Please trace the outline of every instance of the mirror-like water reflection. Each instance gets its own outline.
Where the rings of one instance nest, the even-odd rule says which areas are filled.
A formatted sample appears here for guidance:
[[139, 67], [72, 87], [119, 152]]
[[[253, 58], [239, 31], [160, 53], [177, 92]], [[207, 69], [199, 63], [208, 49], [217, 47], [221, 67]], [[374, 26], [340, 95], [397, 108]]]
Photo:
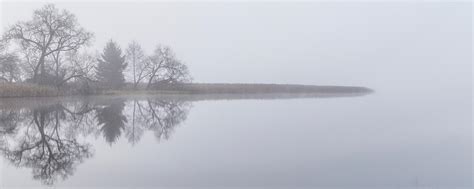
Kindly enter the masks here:
[[48, 185], [52, 185], [59, 179], [65, 179], [73, 174], [76, 166], [85, 160], [93, 156], [93, 146], [79, 138], [89, 136], [101, 137], [112, 146], [120, 137], [126, 138], [132, 144], [139, 141], [144, 132], [152, 132], [158, 141], [168, 139], [176, 126], [185, 120], [191, 106], [191, 102], [176, 100], [148, 99], [143, 100], [103, 99], [98, 102], [84, 100], [66, 103], [58, 103], [32, 108], [10, 110], [6, 109], [0, 110], [0, 134], [2, 135], [0, 149], [4, 157], [14, 165], [20, 167], [27, 167], [32, 169], [33, 177]]
[[93, 146], [83, 139], [91, 136], [104, 139], [109, 145], [113, 145], [119, 138], [123, 137], [131, 144], [137, 143], [145, 132], [153, 133], [157, 141], [167, 140], [172, 134], [175, 128], [185, 121], [192, 105], [192, 101], [199, 100], [234, 99], [264, 99], [287, 98], [332, 97], [354, 96], [365, 95], [365, 93], [354, 93], [352, 94], [325, 95], [297, 94], [287, 94], [273, 95], [269, 94], [251, 95], [191, 95], [153, 97], [100, 97], [80, 99], [73, 98], [59, 99], [13, 99], [2, 102], [0, 112], [0, 149], [5, 159], [15, 166], [30, 168], [34, 179], [41, 181], [45, 185], [52, 185], [59, 180], [64, 180], [73, 175], [76, 167], [94, 155]]
[[[434, 118], [424, 112], [436, 112], [446, 104], [434, 104], [427, 106], [410, 105], [411, 112], [397, 110], [398, 101], [389, 102], [391, 98], [376, 94], [358, 98], [312, 99], [322, 97], [354, 97], [366, 94], [322, 95], [257, 95], [134, 96], [72, 98], [12, 99], [0, 101], [0, 151], [7, 167], [3, 170], [6, 187], [48, 186], [67, 187], [125, 187], [190, 186], [194, 187], [229, 186], [340, 186], [388, 186], [405, 188], [421, 186], [465, 186], [469, 179], [470, 161], [467, 155], [469, 148], [466, 142], [470, 135], [464, 133], [468, 127], [463, 110]], [[264, 101], [260, 99], [282, 99], [301, 98], [305, 99]], [[215, 100], [254, 99], [260, 100], [216, 101]], [[459, 106], [457, 100], [451, 105]]]

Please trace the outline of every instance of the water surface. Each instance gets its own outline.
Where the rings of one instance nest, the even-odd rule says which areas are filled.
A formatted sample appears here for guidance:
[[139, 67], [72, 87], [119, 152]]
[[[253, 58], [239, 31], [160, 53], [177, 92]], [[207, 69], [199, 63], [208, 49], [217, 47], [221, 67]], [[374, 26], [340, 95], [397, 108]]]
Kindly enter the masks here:
[[465, 105], [455, 99], [431, 102], [430, 97], [419, 97], [394, 99], [382, 91], [368, 95], [364, 94], [351, 94], [332, 96], [296, 95], [243, 95], [159, 96], [132, 96], [44, 99], [18, 99], [2, 100], [0, 113], [1, 157], [4, 161], [2, 171], [2, 187], [125, 187], [131, 188], [140, 187], [244, 187], [293, 188], [297, 187], [324, 188], [342, 187], [347, 188], [381, 187], [392, 188], [470, 188], [472, 176], [472, 156], [469, 104]]

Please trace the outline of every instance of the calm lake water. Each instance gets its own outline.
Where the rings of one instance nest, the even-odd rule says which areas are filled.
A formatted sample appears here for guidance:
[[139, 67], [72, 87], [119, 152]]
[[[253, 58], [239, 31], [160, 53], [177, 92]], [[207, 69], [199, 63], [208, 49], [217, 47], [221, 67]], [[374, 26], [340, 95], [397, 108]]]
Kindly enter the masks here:
[[472, 149], [471, 104], [463, 98], [441, 98], [437, 95], [427, 96], [397, 92], [382, 91], [370, 94], [331, 98], [280, 96], [238, 96], [150, 97], [108, 97], [52, 99], [19, 99], [2, 100], [0, 114], [0, 144], [2, 164], [1, 187], [11, 188], [21, 187], [89, 187], [106, 188], [123, 187], [127, 188], [144, 187], [231, 187], [294, 188], [298, 187], [321, 188], [457, 188], [471, 188], [472, 172]]

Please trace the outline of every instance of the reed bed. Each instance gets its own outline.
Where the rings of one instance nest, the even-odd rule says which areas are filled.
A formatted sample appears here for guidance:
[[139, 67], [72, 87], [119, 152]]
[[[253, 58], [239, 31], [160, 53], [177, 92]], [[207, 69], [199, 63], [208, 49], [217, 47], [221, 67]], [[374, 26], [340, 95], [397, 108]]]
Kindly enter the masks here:
[[14, 97], [45, 97], [60, 96], [60, 92], [54, 88], [46, 86], [42, 86], [33, 84], [28, 84], [24, 83], [20, 84], [14, 84], [0, 83], [0, 96], [1, 98]]

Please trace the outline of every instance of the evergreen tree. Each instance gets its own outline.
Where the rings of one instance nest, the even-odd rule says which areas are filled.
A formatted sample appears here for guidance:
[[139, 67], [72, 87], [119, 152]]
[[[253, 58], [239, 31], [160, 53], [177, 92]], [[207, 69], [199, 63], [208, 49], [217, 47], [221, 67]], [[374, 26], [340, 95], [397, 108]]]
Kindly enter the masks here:
[[100, 82], [104, 85], [115, 89], [119, 88], [124, 85], [125, 81], [123, 72], [127, 65], [125, 61], [125, 57], [122, 53], [121, 49], [113, 40], [109, 41], [104, 49], [102, 56], [101, 54], [101, 59], [98, 60], [99, 62], [97, 69], [97, 77]]

